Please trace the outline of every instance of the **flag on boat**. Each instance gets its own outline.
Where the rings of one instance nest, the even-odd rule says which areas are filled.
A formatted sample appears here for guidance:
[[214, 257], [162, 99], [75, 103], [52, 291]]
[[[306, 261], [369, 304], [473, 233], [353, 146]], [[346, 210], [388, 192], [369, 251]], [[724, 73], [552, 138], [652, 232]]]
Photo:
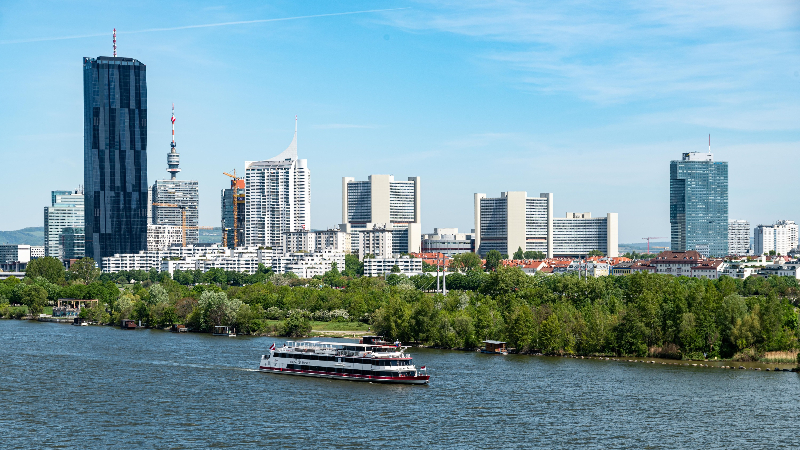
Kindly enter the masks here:
[[421, 366], [420, 369], [422, 370], [426, 370], [426, 366]]
[[275, 343], [273, 342], [270, 348], [268, 349], [272, 351], [273, 350], [275, 350]]

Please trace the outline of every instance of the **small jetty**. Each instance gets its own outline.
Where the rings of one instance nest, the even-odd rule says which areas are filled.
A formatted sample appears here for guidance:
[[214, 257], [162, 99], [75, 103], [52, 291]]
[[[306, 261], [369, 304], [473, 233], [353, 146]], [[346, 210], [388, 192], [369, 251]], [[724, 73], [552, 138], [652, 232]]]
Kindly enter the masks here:
[[233, 329], [227, 326], [215, 326], [214, 328], [213, 335], [216, 336], [221, 336], [236, 337], [235, 328]]
[[181, 324], [173, 324], [171, 327], [170, 331], [174, 333], [179, 333], [188, 332], [188, 328], [185, 325]]
[[484, 347], [481, 349], [481, 353], [490, 354], [494, 354], [507, 355], [508, 351], [506, 347], [506, 342], [493, 340], [483, 340]]

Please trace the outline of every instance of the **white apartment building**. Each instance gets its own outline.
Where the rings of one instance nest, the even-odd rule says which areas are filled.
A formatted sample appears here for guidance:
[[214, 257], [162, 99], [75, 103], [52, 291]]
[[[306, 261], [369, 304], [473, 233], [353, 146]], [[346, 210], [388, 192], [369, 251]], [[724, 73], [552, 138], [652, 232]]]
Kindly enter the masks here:
[[278, 155], [268, 160], [246, 162], [245, 187], [246, 192], [245, 207], [245, 241], [247, 246], [265, 246], [281, 251], [285, 233], [310, 229], [310, 173], [306, 159], [298, 159], [297, 150], [297, 126], [295, 126], [294, 138], [288, 148]]
[[115, 273], [120, 271], [141, 270], [148, 271], [152, 268], [159, 268], [160, 264], [163, 259], [181, 259], [202, 257], [225, 256], [229, 249], [223, 247], [219, 244], [213, 244], [211, 245], [191, 245], [184, 247], [171, 247], [164, 251], [143, 251], [133, 254], [116, 254], [113, 256], [103, 258], [100, 265], [103, 272], [108, 273]]
[[369, 229], [352, 231], [352, 235], [356, 237], [358, 247], [358, 254], [360, 259], [364, 259], [369, 255], [380, 258], [387, 258], [391, 257], [395, 254], [393, 243], [394, 235], [393, 230], [379, 227]]
[[748, 221], [744, 220], [730, 220], [728, 227], [728, 253], [731, 255], [746, 255], [750, 253], [750, 225]]
[[503, 254], [511, 255], [520, 248], [524, 251], [541, 251], [549, 258], [556, 256], [574, 257], [587, 255], [591, 250], [599, 250], [609, 257], [618, 256], [618, 213], [608, 213], [606, 217], [592, 218], [590, 213], [569, 213], [563, 218], [553, 218], [553, 193], [543, 193], [538, 197], [527, 197], [526, 191], [502, 192], [499, 198], [487, 198], [486, 194], [476, 193], [474, 198], [475, 224], [475, 251], [484, 257], [490, 250], [496, 250]]
[[772, 225], [759, 225], [755, 228], [754, 235], [754, 254], [761, 255], [767, 254], [771, 251], [775, 251], [776, 254], [785, 255], [790, 251], [798, 247], [798, 225], [793, 221], [785, 220], [781, 220]]
[[568, 272], [576, 272], [583, 276], [592, 277], [609, 276], [611, 267], [607, 262], [600, 262], [576, 260], [569, 264], [566, 270]]
[[283, 248], [286, 253], [301, 252], [319, 253], [326, 252], [334, 252], [350, 254], [352, 249], [351, 234], [337, 229], [311, 231], [305, 230], [284, 233], [284, 239]]
[[149, 224], [147, 227], [147, 251], [151, 252], [158, 251], [165, 251], [174, 246], [182, 246], [183, 240], [183, 230], [181, 226], [165, 225], [157, 225]]
[[426, 253], [441, 253], [448, 257], [451, 257], [458, 254], [474, 252], [475, 233], [459, 233], [457, 228], [434, 228], [433, 234], [423, 234], [421, 242], [421, 252]]
[[62, 247], [62, 241], [61, 236], [65, 229], [70, 229], [71, 233], [75, 234], [74, 238], [66, 241], [73, 244], [73, 248], [68, 249], [66, 253], [78, 258], [84, 256], [84, 198], [83, 191], [79, 189], [74, 191], [51, 191], [51, 205], [44, 208], [44, 256], [49, 256], [61, 259], [65, 258], [65, 251]]
[[410, 257], [406, 255], [401, 257], [369, 258], [364, 258], [364, 275], [369, 277], [382, 276], [391, 272], [392, 268], [396, 265], [400, 269], [400, 273], [410, 276], [422, 273], [422, 259]]
[[420, 252], [421, 224], [421, 177], [409, 177], [407, 181], [396, 181], [392, 175], [370, 175], [366, 181], [356, 181], [351, 177], [343, 177], [342, 182], [342, 230], [350, 233], [360, 230], [368, 230], [376, 227], [391, 231], [392, 235], [392, 253], [396, 254], [416, 252]]
[[271, 266], [274, 272], [282, 274], [291, 272], [302, 278], [311, 278], [317, 275], [321, 276], [332, 269], [335, 263], [338, 271], [343, 271], [345, 266], [345, 253], [341, 252], [322, 252], [320, 253], [289, 253], [272, 258]]

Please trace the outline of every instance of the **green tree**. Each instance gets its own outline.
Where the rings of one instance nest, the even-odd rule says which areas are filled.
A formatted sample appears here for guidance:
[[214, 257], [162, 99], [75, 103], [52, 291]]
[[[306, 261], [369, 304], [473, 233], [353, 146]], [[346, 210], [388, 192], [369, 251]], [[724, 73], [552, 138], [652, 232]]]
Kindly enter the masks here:
[[601, 251], [596, 249], [589, 251], [588, 256], [591, 257], [599, 256], [601, 257], [606, 255]]
[[282, 336], [293, 337], [303, 337], [308, 335], [312, 328], [310, 322], [306, 316], [299, 312], [294, 312], [288, 316], [281, 326], [280, 333]]
[[55, 284], [63, 284], [65, 277], [65, 270], [63, 265], [57, 258], [51, 257], [44, 257], [31, 260], [27, 265], [26, 270], [26, 278], [35, 279], [38, 277], [42, 277]]
[[524, 254], [524, 259], [528, 259], [541, 260], [546, 259], [546, 254], [540, 251], [525, 251]]
[[522, 260], [524, 257], [524, 252], [521, 247], [518, 247], [517, 251], [514, 252], [512, 259], [515, 260]]
[[453, 256], [450, 263], [450, 268], [456, 271], [465, 272], [482, 269], [482, 259], [475, 253], [469, 252], [458, 254]]
[[169, 299], [168, 293], [161, 284], [154, 284], [148, 289], [147, 304], [150, 305], [166, 304]]
[[488, 271], [494, 271], [501, 265], [502, 255], [496, 250], [490, 250], [486, 257], [485, 269]]
[[43, 308], [47, 303], [47, 291], [42, 287], [35, 285], [30, 285], [25, 287], [23, 293], [22, 304], [28, 307], [28, 311], [30, 315], [37, 316], [42, 313]]
[[530, 308], [526, 305], [516, 306], [506, 322], [506, 335], [511, 347], [522, 351], [531, 346], [533, 335], [532, 331], [534, 326], [533, 316]]
[[362, 261], [360, 261], [357, 255], [349, 254], [345, 256], [345, 269], [343, 275], [351, 278], [355, 278], [363, 275], [364, 271], [364, 265]]
[[84, 257], [71, 265], [69, 271], [71, 280], [75, 280], [85, 285], [88, 285], [98, 279], [101, 273], [100, 269], [95, 266], [95, 261], [90, 257]]
[[394, 264], [390, 270], [391, 273], [395, 274], [399, 274], [401, 271], [398, 265], [396, 263], [395, 266]]

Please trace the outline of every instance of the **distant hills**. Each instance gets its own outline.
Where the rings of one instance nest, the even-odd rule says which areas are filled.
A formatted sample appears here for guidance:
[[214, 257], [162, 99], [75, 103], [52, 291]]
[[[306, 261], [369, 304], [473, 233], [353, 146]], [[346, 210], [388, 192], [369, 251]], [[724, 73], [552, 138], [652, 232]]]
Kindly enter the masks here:
[[[14, 244], [33, 245], [40, 246], [44, 245], [44, 227], [28, 227], [19, 230], [9, 231], [0, 231], [0, 244]], [[210, 230], [199, 230], [199, 238], [201, 243], [210, 243], [221, 242], [222, 233], [221, 228], [217, 227]]]
[[[638, 253], [642, 253], [647, 251], [647, 242], [643, 242], [641, 243], [621, 243], [618, 245], [619, 253], [622, 254], [629, 252], [635, 251]], [[651, 253], [659, 253], [664, 250], [663, 246], [669, 248], [671, 244], [669, 241], [665, 242], [650, 242], [650, 249]]]
[[20, 244], [42, 246], [44, 245], [44, 227], [30, 227], [12, 231], [0, 231], [0, 244]]

